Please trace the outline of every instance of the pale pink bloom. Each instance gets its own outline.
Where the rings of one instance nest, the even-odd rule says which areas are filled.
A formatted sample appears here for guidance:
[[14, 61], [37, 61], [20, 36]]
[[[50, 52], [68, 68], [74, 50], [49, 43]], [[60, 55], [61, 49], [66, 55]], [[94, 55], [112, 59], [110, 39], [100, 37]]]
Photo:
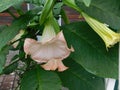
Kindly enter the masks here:
[[58, 71], [63, 71], [67, 69], [69, 67], [64, 66], [64, 64], [62, 62], [63, 59], [67, 58], [70, 54], [70, 53], [74, 51], [74, 50], [71, 46], [71, 49], [68, 48], [66, 41], [62, 32], [62, 31], [57, 34], [59, 35], [57, 35], [51, 39], [46, 41], [47, 42], [40, 41], [40, 42], [33, 39], [28, 38], [26, 39], [25, 40], [24, 46], [24, 50], [27, 55], [30, 55], [32, 59], [39, 63], [43, 63], [43, 62], [47, 64], [40, 65], [46, 70], [54, 70], [58, 69]]

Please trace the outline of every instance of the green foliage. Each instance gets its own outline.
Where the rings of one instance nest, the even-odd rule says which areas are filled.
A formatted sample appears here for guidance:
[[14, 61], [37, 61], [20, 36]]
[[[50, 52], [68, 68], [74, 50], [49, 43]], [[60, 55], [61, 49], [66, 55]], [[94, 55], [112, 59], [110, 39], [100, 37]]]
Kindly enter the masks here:
[[37, 6], [43, 5], [45, 5], [43, 4], [47, 1], [45, 0], [25, 0], [25, 2], [32, 4], [39, 5]]
[[24, 1], [22, 0], [0, 0], [0, 12], [1, 12], [16, 4], [19, 4], [17, 3]]
[[19, 31], [20, 30], [26, 28], [26, 27], [30, 20], [34, 17], [35, 13], [36, 12], [39, 10], [34, 11], [36, 10], [32, 11], [30, 11], [26, 13], [26, 14], [21, 16], [16, 20], [12, 23], [13, 24], [8, 27], [4, 27], [0, 28], [2, 29], [0, 32], [0, 40], [1, 44], [0, 45], [0, 51], [1, 55], [0, 59], [1, 57], [0, 62], [1, 62], [0, 65], [0, 71], [2, 71], [4, 65], [6, 60], [6, 56], [9, 49], [7, 47], [9, 46], [6, 47], [7, 44], [9, 44], [10, 40], [15, 37], [15, 36]]
[[[105, 90], [105, 85], [104, 78], [112, 78], [117, 79], [118, 77], [118, 43], [112, 47], [107, 51], [104, 43], [98, 34], [94, 32], [90, 26], [84, 21], [71, 23], [67, 14], [70, 13], [64, 10], [64, 4], [72, 8], [80, 13], [83, 12], [96, 19], [103, 23], [108, 24], [111, 28], [116, 30], [114, 31], [120, 30], [120, 1], [118, 0], [61, 0], [63, 1], [55, 0], [0, 0], [0, 12], [3, 13], [7, 11], [10, 15], [14, 18], [12, 22], [9, 26], [5, 25], [0, 25], [0, 74], [9, 74], [15, 71], [18, 75], [20, 79], [20, 84], [18, 87], [22, 90], [61, 90], [62, 86], [69, 88], [69, 90]], [[43, 32], [45, 26], [45, 22], [50, 16], [50, 24], [52, 23], [53, 27], [55, 28], [57, 33], [59, 32], [59, 27], [57, 22], [60, 14], [65, 24], [61, 26], [61, 31], [62, 29], [67, 43], [69, 47], [73, 47], [75, 51], [70, 54], [69, 58], [63, 59], [64, 64], [69, 67], [68, 70], [64, 71], [65, 72], [50, 71], [43, 70], [41, 67], [42, 64], [47, 63], [47, 59], [44, 63], [39, 63], [39, 64], [35, 61], [31, 59], [31, 57], [24, 52], [24, 42], [26, 38], [37, 39], [38, 35], [41, 36]], [[19, 40], [18, 38], [19, 43], [17, 47], [13, 49], [11, 41], [22, 28], [25, 32]], [[6, 56], [10, 49], [16, 51], [17, 49], [18, 53], [11, 60], [10, 64], [7, 66], [5, 66], [6, 60]], [[31, 10], [27, 11], [22, 10], [23, 2], [24, 5], [29, 4], [33, 7]], [[59, 64], [55, 61], [53, 67]], [[15, 16], [15, 11], [20, 16]], [[14, 10], [10, 10], [12, 6]], [[56, 51], [57, 54], [61, 53]], [[60, 67], [62, 67], [60, 64], [59, 69]], [[54, 51], [54, 46], [53, 49]], [[47, 52], [42, 52], [45, 53]]]
[[10, 65], [5, 67], [2, 72], [2, 74], [9, 74], [16, 70], [18, 65], [18, 62], [17, 62], [10, 64]]
[[77, 1], [82, 2], [88, 7], [90, 6], [91, 0], [79, 0]]
[[11, 62], [8, 66], [4, 67], [4, 68], [1, 74], [9, 74], [13, 72], [17, 69], [18, 65], [18, 60], [19, 62], [18, 55], [15, 55], [11, 60]]
[[120, 1], [118, 0], [92, 0], [92, 1], [89, 7], [87, 7], [83, 4], [85, 3], [80, 2], [80, 0], [75, 0], [77, 5], [78, 5], [80, 9], [86, 13], [102, 22], [107, 24], [111, 26], [109, 27], [111, 27], [118, 30], [120, 29], [120, 16], [119, 11], [120, 13], [120, 7], [119, 9], [120, 5]]
[[91, 2], [91, 0], [83, 0], [83, 1], [88, 8]]
[[64, 3], [61, 2], [57, 3], [54, 7], [53, 12], [56, 17], [60, 15], [61, 9], [61, 7], [64, 5], [62, 4]]
[[[0, 31], [0, 38], [1, 36], [0, 40], [1, 44], [0, 45], [0, 52], [3, 46], [4, 47], [8, 42], [14, 38], [19, 31], [20, 30], [26, 28], [26, 27], [29, 22], [34, 16], [35, 14], [33, 12], [29, 12], [24, 15], [20, 17], [11, 24], [13, 25], [9, 25], [11, 26], [5, 28], [1, 33]], [[5, 36], [8, 35], [7, 37]]]
[[4, 67], [6, 59], [6, 55], [8, 54], [9, 50], [9, 46], [5, 46], [5, 48], [4, 46], [0, 52], [0, 72], [1, 74], [2, 70]]
[[84, 70], [82, 66], [78, 64], [70, 58], [69, 58], [65, 60], [65, 64], [69, 67], [69, 69], [61, 73], [59, 73], [59, 75], [63, 83], [63, 86], [67, 87], [71, 90], [105, 90], [105, 86], [104, 79], [102, 78], [96, 77], [96, 76], [91, 74]]
[[3, 29], [4, 31], [4, 28], [8, 27], [5, 25], [0, 25], [0, 33]]
[[57, 74], [53, 72], [47, 71], [44, 70], [39, 67], [41, 66], [37, 66], [37, 67], [26, 72], [24, 74], [22, 78], [21, 83], [20, 90], [60, 90], [61, 88], [61, 82]]
[[69, 45], [72, 45], [74, 47], [75, 51], [76, 52], [72, 53], [71, 58], [81, 65], [89, 72], [102, 77], [114, 78], [118, 78], [118, 45], [117, 45], [114, 47], [113, 47], [107, 51], [103, 42], [99, 36], [89, 27], [87, 23], [83, 22], [78, 22], [76, 23], [72, 23], [68, 25], [63, 26], [62, 29], [64, 32], [64, 34]]

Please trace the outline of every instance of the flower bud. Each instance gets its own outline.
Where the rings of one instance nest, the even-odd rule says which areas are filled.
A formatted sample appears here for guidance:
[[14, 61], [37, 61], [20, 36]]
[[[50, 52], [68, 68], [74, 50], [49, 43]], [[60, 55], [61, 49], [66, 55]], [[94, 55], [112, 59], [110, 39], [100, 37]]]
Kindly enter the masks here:
[[[19, 44], [19, 41], [17, 41], [19, 39], [21, 38], [22, 35], [24, 34], [25, 31], [24, 30], [20, 30], [20, 32], [10, 42], [15, 42], [15, 43], [12, 44], [13, 47], [16, 48], [18, 45]], [[16, 41], [16, 42], [15, 41]]]

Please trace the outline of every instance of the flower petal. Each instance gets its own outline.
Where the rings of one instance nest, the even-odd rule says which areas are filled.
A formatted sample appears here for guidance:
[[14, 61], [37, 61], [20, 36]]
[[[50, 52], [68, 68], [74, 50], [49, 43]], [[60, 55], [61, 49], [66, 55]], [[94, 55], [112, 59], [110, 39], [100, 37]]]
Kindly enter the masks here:
[[29, 52], [30, 49], [28, 48], [31, 48], [33, 43], [34, 45], [37, 41], [33, 39], [27, 38], [26, 37], [24, 44], [24, 51], [26, 54], [30, 54], [30, 50]]
[[56, 70], [58, 67], [58, 71], [61, 72], [69, 68], [65, 66], [64, 65], [61, 60], [55, 59], [57, 60], [50, 60], [45, 64], [40, 66], [46, 70]]
[[57, 63], [58, 63], [58, 71], [60, 72], [64, 71], [68, 69], [69, 68], [65, 66], [62, 61], [59, 60]]
[[62, 62], [63, 59], [67, 58], [70, 54], [70, 53], [74, 51], [73, 47], [71, 45], [71, 49], [68, 48], [67, 45], [66, 41], [62, 32], [58, 33], [58, 35], [50, 40], [45, 42], [38, 42], [32, 39], [28, 38], [25, 40], [24, 49], [25, 53], [32, 56], [30, 57], [37, 62], [40, 63], [44, 62], [47, 64], [41, 65], [45, 70], [54, 70], [58, 69], [59, 72], [60, 70], [60, 72], [65, 70], [69, 68], [65, 66], [64, 65]]
[[[43, 43], [42, 42], [38, 42], [32, 39], [29, 39], [25, 40], [24, 50], [26, 54], [32, 55], [31, 56], [31, 58], [36, 61], [40, 63], [41, 62], [46, 62], [50, 60], [58, 59], [62, 60], [70, 55], [70, 54], [73, 50], [73, 48], [69, 49], [67, 46], [66, 42], [62, 36], [61, 38], [63, 38], [63, 39], [60, 39], [60, 38], [61, 35], [59, 33], [58, 36], [57, 36], [51, 40]], [[61, 31], [60, 33], [62, 34]]]
[[57, 64], [57, 60], [50, 60], [45, 64], [40, 66], [46, 70], [56, 70], [58, 66]]

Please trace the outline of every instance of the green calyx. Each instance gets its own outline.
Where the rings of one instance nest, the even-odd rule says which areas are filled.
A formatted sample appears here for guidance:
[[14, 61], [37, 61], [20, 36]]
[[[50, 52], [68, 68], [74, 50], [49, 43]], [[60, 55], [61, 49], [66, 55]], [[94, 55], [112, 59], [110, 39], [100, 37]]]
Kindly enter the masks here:
[[39, 22], [41, 25], [45, 22], [48, 17], [49, 14], [54, 6], [54, 4], [56, 0], [46, 0], [45, 4], [41, 13], [40, 17]]
[[60, 30], [59, 26], [56, 20], [53, 15], [52, 11], [51, 11], [48, 18], [45, 23], [45, 26], [43, 31], [42, 40], [40, 41], [44, 42], [48, 41], [55, 37], [56, 35]]

